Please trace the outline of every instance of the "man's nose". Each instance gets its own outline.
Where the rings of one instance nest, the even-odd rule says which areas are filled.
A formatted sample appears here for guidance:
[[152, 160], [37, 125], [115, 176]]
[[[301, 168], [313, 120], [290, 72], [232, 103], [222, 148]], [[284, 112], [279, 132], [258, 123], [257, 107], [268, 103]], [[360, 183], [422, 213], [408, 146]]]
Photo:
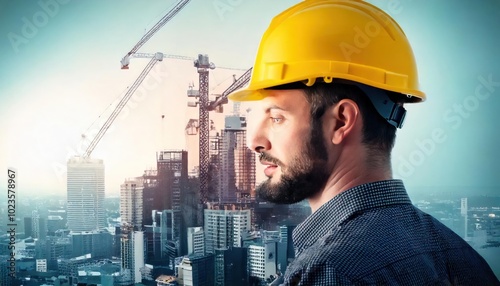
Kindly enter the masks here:
[[252, 128], [247, 129], [247, 145], [249, 149], [258, 153], [272, 149], [271, 148], [271, 144], [268, 138], [267, 133], [267, 128], [263, 125], [265, 124], [260, 123], [260, 124], [252, 126]]

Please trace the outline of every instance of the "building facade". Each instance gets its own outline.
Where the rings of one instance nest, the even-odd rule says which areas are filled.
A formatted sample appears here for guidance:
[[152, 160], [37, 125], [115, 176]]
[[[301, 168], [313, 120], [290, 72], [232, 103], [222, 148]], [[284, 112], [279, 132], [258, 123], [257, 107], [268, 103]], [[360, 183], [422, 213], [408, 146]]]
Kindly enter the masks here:
[[104, 165], [102, 160], [97, 159], [85, 158], [76, 156], [68, 160], [67, 165], [67, 216], [68, 228], [73, 231], [91, 231], [105, 227], [106, 221], [104, 207], [104, 196], [105, 190]]
[[121, 185], [120, 198], [120, 212], [121, 222], [131, 224], [134, 230], [140, 231], [142, 230], [143, 214], [143, 178], [141, 177], [136, 178], [126, 179], [124, 183]]
[[256, 177], [255, 164], [255, 155], [246, 145], [246, 117], [238, 115], [234, 115], [225, 117], [225, 127], [221, 134], [221, 144], [220, 148], [218, 180], [218, 195], [220, 203], [227, 203], [240, 202], [249, 200], [255, 186]]

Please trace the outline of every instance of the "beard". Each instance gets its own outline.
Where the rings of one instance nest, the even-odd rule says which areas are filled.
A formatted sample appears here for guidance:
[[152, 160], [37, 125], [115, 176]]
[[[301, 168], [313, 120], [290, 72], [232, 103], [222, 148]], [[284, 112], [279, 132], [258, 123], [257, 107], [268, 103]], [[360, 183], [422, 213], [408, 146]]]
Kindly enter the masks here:
[[290, 161], [290, 163], [286, 166], [278, 159], [271, 156], [265, 152], [261, 152], [259, 159], [272, 163], [278, 166], [283, 170], [279, 181], [275, 183], [271, 182], [271, 177], [256, 187], [256, 192], [259, 198], [277, 204], [291, 204], [296, 203], [313, 196], [320, 192], [324, 187], [330, 174], [327, 166], [328, 158], [323, 136], [322, 125], [319, 119], [313, 120], [311, 132], [308, 141], [304, 144], [302, 152], [294, 157]]

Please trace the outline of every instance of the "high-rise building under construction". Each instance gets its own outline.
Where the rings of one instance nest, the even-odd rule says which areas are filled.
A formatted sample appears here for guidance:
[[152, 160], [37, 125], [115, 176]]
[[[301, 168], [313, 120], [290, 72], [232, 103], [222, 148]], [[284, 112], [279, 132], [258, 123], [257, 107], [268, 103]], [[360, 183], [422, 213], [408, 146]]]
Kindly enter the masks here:
[[221, 134], [221, 142], [219, 157], [220, 159], [218, 177], [218, 194], [220, 203], [228, 203], [241, 202], [249, 199], [251, 193], [255, 187], [255, 154], [246, 147], [246, 117], [238, 115], [226, 116], [224, 129]]

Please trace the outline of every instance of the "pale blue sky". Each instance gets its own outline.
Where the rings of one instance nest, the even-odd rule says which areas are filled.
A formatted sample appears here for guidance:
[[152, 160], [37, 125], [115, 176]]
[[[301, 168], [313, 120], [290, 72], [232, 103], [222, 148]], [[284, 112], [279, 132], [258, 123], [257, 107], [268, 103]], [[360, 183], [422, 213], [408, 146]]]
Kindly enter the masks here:
[[[65, 176], [58, 169], [71, 151], [77, 149], [81, 136], [98, 117], [135, 79], [147, 62], [147, 59], [133, 59], [129, 71], [120, 70], [120, 60], [150, 27], [164, 15], [177, 1], [103, 1], [97, 0], [56, 2], [56, 0], [34, 1], [0, 0], [0, 168], [15, 167], [19, 169], [21, 186], [29, 191], [66, 193]], [[421, 86], [428, 96], [426, 103], [410, 106], [405, 126], [399, 132], [393, 156], [394, 176], [404, 178], [411, 193], [422, 187], [500, 187], [498, 178], [499, 160], [495, 147], [500, 145], [500, 135], [495, 121], [500, 105], [500, 62], [498, 29], [500, 25], [500, 1], [481, 2], [444, 0], [440, 1], [423, 1], [407, 0], [393, 1], [371, 0], [377, 5], [391, 14], [400, 24], [412, 43], [420, 72]], [[190, 81], [197, 85], [198, 76], [190, 61], [166, 60], [158, 65], [159, 85], [147, 92], [118, 118], [92, 154], [106, 161], [106, 192], [116, 194], [125, 178], [142, 175], [142, 170], [154, 167], [155, 153], [159, 148], [186, 148], [183, 129], [188, 119], [197, 113], [186, 108], [185, 91]], [[299, 1], [192, 0], [177, 16], [167, 23], [139, 52], [160, 52], [194, 57], [199, 53], [206, 53], [217, 66], [247, 68], [251, 66], [260, 37], [273, 15]], [[232, 74], [240, 71], [217, 69], [211, 72], [211, 93], [222, 92], [230, 83]], [[51, 6], [52, 15], [48, 15], [39, 3], [59, 3]], [[25, 25], [24, 18], [36, 24], [34, 30]], [[466, 105], [462, 111], [454, 105]], [[479, 88], [483, 82], [494, 82]]]

